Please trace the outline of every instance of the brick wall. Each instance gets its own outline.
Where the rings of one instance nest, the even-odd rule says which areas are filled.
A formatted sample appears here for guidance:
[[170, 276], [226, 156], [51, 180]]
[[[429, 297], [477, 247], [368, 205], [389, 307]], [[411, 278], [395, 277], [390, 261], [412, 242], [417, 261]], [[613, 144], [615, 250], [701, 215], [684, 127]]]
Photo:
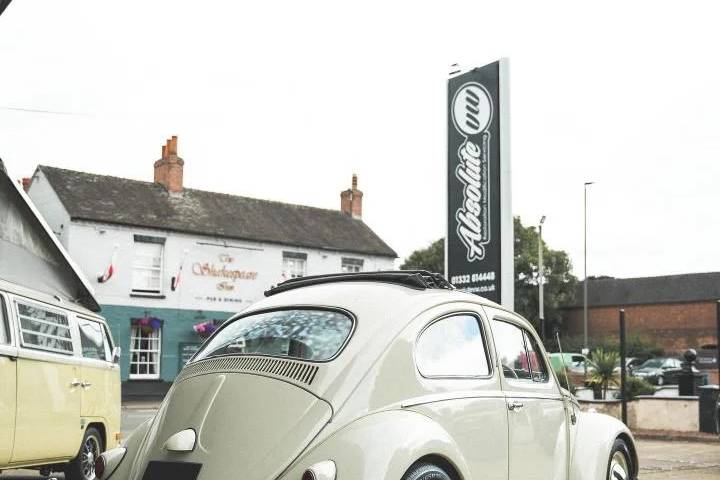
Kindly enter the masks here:
[[[666, 350], [667, 354], [678, 354], [689, 348], [697, 348], [704, 344], [714, 344], [716, 340], [716, 304], [713, 300], [708, 302], [682, 303], [602, 307], [589, 307], [588, 312], [588, 337], [618, 337], [619, 319], [619, 309], [624, 307], [626, 314], [627, 335], [639, 334], [653, 340]], [[583, 308], [566, 309], [563, 323], [567, 335], [583, 335]]]

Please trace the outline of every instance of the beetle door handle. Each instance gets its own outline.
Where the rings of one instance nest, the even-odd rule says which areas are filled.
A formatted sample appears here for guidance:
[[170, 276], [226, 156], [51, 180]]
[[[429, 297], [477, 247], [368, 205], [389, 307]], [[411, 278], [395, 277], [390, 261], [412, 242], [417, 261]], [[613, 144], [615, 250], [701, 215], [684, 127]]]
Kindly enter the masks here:
[[511, 411], [520, 411], [524, 406], [525, 405], [521, 402], [517, 401], [513, 401], [509, 403], [508, 404], [508, 409]]
[[80, 387], [84, 385], [83, 384], [80, 380], [76, 379], [73, 379], [70, 384], [71, 387], [74, 388]]
[[81, 384], [82, 387], [84, 388], [88, 388], [92, 386], [92, 383], [83, 381]]

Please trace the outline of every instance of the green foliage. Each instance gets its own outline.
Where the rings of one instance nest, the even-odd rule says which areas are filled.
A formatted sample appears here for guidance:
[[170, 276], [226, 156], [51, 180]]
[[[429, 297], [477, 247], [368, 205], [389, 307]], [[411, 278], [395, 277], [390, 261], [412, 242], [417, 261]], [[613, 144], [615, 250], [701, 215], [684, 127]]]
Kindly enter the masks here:
[[[518, 217], [514, 217], [514, 256], [515, 278], [515, 311], [529, 320], [540, 331], [538, 314], [539, 300], [538, 284], [539, 276], [539, 264], [538, 251], [539, 233], [534, 226], [524, 227]], [[555, 328], [559, 328], [562, 320], [560, 307], [573, 303], [577, 284], [577, 278], [571, 273], [572, 265], [568, 254], [564, 251], [550, 249], [543, 239], [544, 301], [544, 311], [546, 322], [546, 332], [549, 338]]]
[[444, 239], [441, 238], [426, 248], [414, 251], [406, 260], [400, 268], [403, 270], [426, 270], [431, 272], [444, 274]]
[[571, 380], [568, 382], [570, 375], [569, 369], [565, 368], [554, 369], [556, 375], [562, 388], [564, 388], [569, 391], [574, 395], [576, 391], [576, 387]]
[[[514, 257], [515, 279], [515, 310], [530, 321], [540, 331], [538, 316], [538, 247], [539, 235], [536, 227], [523, 227], [519, 217], [514, 217]], [[571, 304], [574, 299], [577, 278], [571, 274], [572, 267], [569, 256], [565, 251], [549, 249], [543, 240], [544, 286], [544, 311], [547, 322], [546, 332], [550, 335], [554, 328], [559, 327], [561, 322], [560, 306]], [[405, 269], [420, 269], [436, 272], [444, 273], [444, 239], [439, 239], [426, 248], [414, 251], [400, 268]]]
[[618, 385], [618, 379], [614, 370], [618, 360], [618, 354], [614, 351], [605, 351], [601, 347], [592, 352], [591, 358], [594, 368], [589, 374], [590, 382], [594, 384], [599, 385], [602, 390], [602, 398], [606, 398], [607, 391], [609, 384]]
[[[628, 334], [626, 344], [626, 357], [636, 357], [644, 360], [656, 356], [660, 356], [664, 355], [664, 349], [651, 338], [645, 337], [638, 334]], [[605, 337], [588, 337], [588, 346], [591, 352], [600, 349], [607, 351], [614, 351], [619, 353], [619, 341], [617, 337], [603, 336]], [[564, 352], [575, 353], [581, 351], [583, 339], [581, 335], [562, 337], [561, 339]]]
[[643, 378], [630, 376], [626, 376], [625, 388], [626, 396], [628, 400], [632, 400], [639, 395], [652, 395], [655, 393], [655, 389], [648, 381]]

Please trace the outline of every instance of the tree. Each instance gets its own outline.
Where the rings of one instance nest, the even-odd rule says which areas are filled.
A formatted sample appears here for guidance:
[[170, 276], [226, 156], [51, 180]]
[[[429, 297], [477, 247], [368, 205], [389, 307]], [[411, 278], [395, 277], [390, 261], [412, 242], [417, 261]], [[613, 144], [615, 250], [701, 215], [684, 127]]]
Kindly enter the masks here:
[[[514, 224], [515, 307], [515, 311], [531, 321], [539, 331], [538, 308], [538, 245], [539, 235], [535, 227], [524, 227], [518, 217], [514, 217]], [[554, 327], [559, 327], [562, 320], [560, 308], [571, 304], [574, 298], [577, 280], [571, 272], [572, 264], [566, 251], [549, 249], [543, 240], [544, 294], [544, 312], [547, 323], [546, 332], [550, 335]], [[414, 251], [406, 260], [400, 269], [420, 269], [444, 273], [444, 239], [439, 239], [426, 248]]]
[[400, 268], [404, 270], [426, 270], [435, 273], [444, 273], [444, 239], [440, 238], [426, 248], [416, 250], [409, 256]]
[[[534, 226], [524, 227], [518, 217], [514, 217], [514, 257], [515, 279], [515, 311], [533, 323], [539, 332], [539, 294], [538, 290], [539, 272], [538, 246], [539, 234]], [[569, 256], [565, 251], [550, 249], [543, 239], [544, 301], [544, 313], [549, 343], [554, 343], [550, 337], [554, 328], [559, 328], [562, 321], [561, 307], [572, 304], [575, 297], [577, 279], [571, 272], [572, 266]]]

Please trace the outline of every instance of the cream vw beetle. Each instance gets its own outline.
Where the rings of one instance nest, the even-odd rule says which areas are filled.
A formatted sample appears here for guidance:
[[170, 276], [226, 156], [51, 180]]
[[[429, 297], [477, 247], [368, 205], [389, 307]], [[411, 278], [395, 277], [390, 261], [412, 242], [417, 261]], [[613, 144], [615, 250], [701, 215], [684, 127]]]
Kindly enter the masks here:
[[593, 479], [636, 479], [638, 464], [632, 435], [620, 421], [600, 414], [580, 412], [574, 397], [560, 388], [541, 345], [527, 321], [487, 300], [454, 290], [441, 276], [424, 272], [379, 272], [299, 278], [283, 283], [266, 293], [266, 298], [224, 324], [182, 370], [155, 417], [133, 432], [122, 447], [103, 454], [95, 465], [101, 480], [220, 480], [236, 478], [255, 480], [328, 480]]

